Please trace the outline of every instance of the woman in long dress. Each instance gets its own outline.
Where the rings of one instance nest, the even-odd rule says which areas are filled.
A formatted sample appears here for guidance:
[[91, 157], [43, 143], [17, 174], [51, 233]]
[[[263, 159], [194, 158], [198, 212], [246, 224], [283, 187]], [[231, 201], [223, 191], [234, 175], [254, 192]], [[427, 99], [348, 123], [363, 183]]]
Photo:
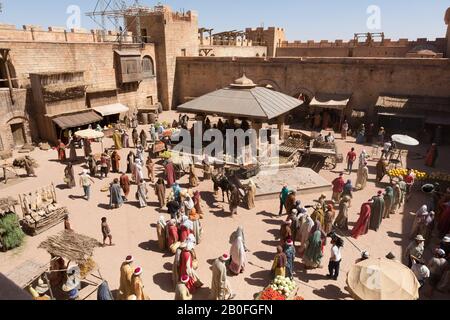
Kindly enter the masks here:
[[315, 230], [310, 236], [307, 243], [303, 258], [304, 263], [307, 269], [321, 268], [321, 262], [323, 257], [322, 248], [323, 245], [322, 240], [322, 235], [321, 230]]
[[256, 191], [256, 186], [252, 179], [250, 180], [248, 185], [246, 194], [245, 195], [245, 202], [247, 205], [247, 209], [250, 210], [254, 208], [255, 208], [255, 203]]
[[237, 236], [235, 240], [233, 242], [230, 251], [231, 261], [230, 265], [230, 269], [235, 275], [239, 275], [239, 274], [244, 272], [247, 262], [247, 258], [245, 249], [244, 245], [244, 241], [242, 236]]
[[145, 131], [146, 130], [142, 130], [139, 137], [140, 137], [140, 142], [141, 146], [145, 149], [147, 148], [147, 143], [148, 137]]
[[164, 208], [164, 207], [166, 203], [166, 189], [164, 181], [162, 178], [159, 178], [154, 188], [155, 188], [155, 193], [158, 199], [159, 203], [159, 207], [160, 209]]
[[58, 160], [62, 162], [66, 161], [66, 154], [65, 149], [66, 151], [66, 145], [60, 140], [59, 139], [57, 145], [55, 149], [57, 150], [58, 156]]
[[146, 164], [146, 167], [148, 171], [148, 179], [149, 179], [151, 183], [153, 183], [155, 179], [154, 168], [155, 165], [151, 157], [148, 157]]
[[129, 140], [129, 136], [127, 132], [124, 130], [122, 133], [122, 147], [125, 148], [130, 148]]
[[237, 212], [240, 202], [240, 193], [238, 189], [234, 184], [232, 187], [229, 205], [231, 215], [237, 214]]
[[117, 130], [115, 130], [113, 134], [112, 138], [114, 142], [115, 149], [117, 150], [121, 150], [122, 148], [122, 137], [119, 131]]
[[64, 171], [65, 178], [68, 188], [74, 188], [76, 185], [75, 179], [73, 166], [72, 163], [68, 163]]
[[356, 185], [356, 189], [360, 190], [364, 190], [367, 184], [368, 177], [369, 171], [367, 166], [367, 162], [365, 162], [363, 167], [362, 167], [358, 170], [357, 177]]
[[97, 174], [97, 163], [93, 155], [91, 153], [88, 157], [87, 162], [89, 169], [90, 175], [91, 177], [95, 177]]
[[75, 144], [75, 139], [76, 138], [72, 137], [69, 143], [70, 151], [69, 155], [69, 159], [71, 162], [75, 162], [77, 160], [77, 156]]
[[314, 221], [319, 221], [321, 225], [324, 225], [325, 223], [325, 217], [323, 207], [319, 205], [316, 205], [315, 209], [314, 207], [314, 211], [311, 215], [311, 219]]
[[142, 164], [141, 160], [140, 159], [136, 159], [134, 167], [134, 180], [137, 185], [140, 185], [141, 183], [144, 179]]
[[139, 202], [140, 208], [148, 207], [147, 206], [147, 198], [148, 190], [144, 181], [141, 181], [138, 185], [138, 189], [136, 195], [137, 195], [137, 199]]
[[194, 257], [192, 252], [193, 248], [193, 244], [189, 242], [186, 246], [182, 251], [180, 257], [180, 270], [179, 274], [180, 278], [184, 276], [189, 276], [189, 281], [185, 284], [191, 294], [195, 292], [197, 288], [201, 287], [203, 284], [199, 279], [193, 265]]
[[118, 152], [116, 151], [114, 151], [111, 156], [112, 167], [112, 171], [115, 173], [118, 173], [120, 170], [120, 162], [121, 158]]
[[166, 222], [164, 216], [161, 216], [158, 221], [157, 225], [157, 229], [158, 245], [160, 250], [165, 250], [167, 246], [166, 241]]
[[306, 248], [307, 242], [310, 236], [312, 228], [314, 227], [314, 222], [311, 218], [310, 216], [306, 215], [305, 219], [301, 226], [300, 231], [300, 245], [298, 248], [298, 252], [300, 257], [302, 257]]
[[172, 219], [168, 221], [166, 225], [166, 242], [167, 248], [169, 248], [176, 243], [179, 242], [179, 232], [177, 224], [177, 221], [174, 219]]
[[427, 155], [425, 160], [425, 164], [426, 166], [434, 168], [435, 166], [436, 161], [438, 157], [437, 143], [433, 143], [429, 150], [428, 149]]
[[139, 136], [138, 132], [136, 128], [134, 128], [132, 132], [132, 134], [133, 144], [135, 148], [138, 146], [139, 142]]
[[390, 218], [390, 214], [393, 213], [392, 210], [392, 208], [394, 204], [394, 192], [392, 187], [388, 186], [385, 190], [384, 199], [384, 209], [383, 218], [386, 219], [386, 218]]
[[83, 139], [84, 145], [83, 143], [85, 157], [88, 157], [92, 152], [92, 145], [91, 140], [87, 139]]
[[125, 201], [127, 201], [130, 191], [130, 180], [128, 176], [124, 173], [123, 173], [120, 178], [120, 185], [123, 191], [125, 197]]
[[324, 226], [324, 231], [327, 235], [328, 234], [332, 231], [333, 227], [333, 223], [336, 215], [335, 211], [332, 205], [331, 204], [327, 206], [327, 209], [325, 213]]
[[130, 151], [127, 157], [127, 169], [126, 173], [130, 173], [129, 174], [133, 172], [133, 167], [135, 162], [136, 156], [133, 151]]
[[202, 206], [202, 201], [201, 196], [199, 191], [195, 191], [193, 199], [194, 203], [194, 207], [196, 211], [200, 218], [201, 219], [203, 219], [204, 215], [203, 209]]
[[286, 269], [287, 259], [286, 255], [283, 251], [283, 247], [279, 246], [277, 248], [277, 254], [276, 254], [273, 262], [271, 271], [272, 273], [273, 278], [275, 278], [279, 276], [285, 277], [286, 273]]
[[192, 235], [194, 230], [194, 227], [193, 222], [189, 220], [188, 216], [184, 215], [181, 218], [180, 226], [179, 231], [179, 241], [182, 242], [186, 241], [191, 233]]
[[360, 216], [357, 222], [352, 231], [352, 237], [356, 239], [360, 236], [368, 233], [370, 220], [371, 212], [371, 206], [373, 202], [373, 200], [372, 199], [365, 203], [361, 206]]
[[189, 183], [191, 188], [195, 188], [198, 187], [199, 183], [199, 179], [198, 179], [195, 167], [192, 163], [189, 168]]
[[339, 213], [334, 223], [335, 227], [343, 231], [348, 231], [348, 212], [350, 200], [350, 197], [346, 196], [344, 196], [343, 198], [342, 196], [339, 206]]

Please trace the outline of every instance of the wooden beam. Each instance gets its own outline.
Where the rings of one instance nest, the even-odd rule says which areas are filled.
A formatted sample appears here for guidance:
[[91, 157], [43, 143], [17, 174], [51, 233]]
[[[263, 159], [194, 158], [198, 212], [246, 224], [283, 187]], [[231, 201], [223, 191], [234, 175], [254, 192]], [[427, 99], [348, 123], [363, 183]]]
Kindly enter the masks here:
[[8, 56], [10, 49], [0, 49], [0, 53], [1, 53], [4, 66], [4, 67], [6, 71], [7, 78], [12, 105], [15, 105], [15, 101], [13, 93], [13, 88], [11, 78], [11, 76], [8, 64]]

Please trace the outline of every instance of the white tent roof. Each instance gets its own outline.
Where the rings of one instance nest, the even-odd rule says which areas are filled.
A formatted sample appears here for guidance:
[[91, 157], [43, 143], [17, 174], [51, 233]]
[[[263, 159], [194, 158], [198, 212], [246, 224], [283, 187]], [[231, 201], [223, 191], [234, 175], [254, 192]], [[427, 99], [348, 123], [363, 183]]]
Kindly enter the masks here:
[[334, 100], [320, 101], [315, 98], [313, 98], [309, 105], [311, 106], [318, 107], [334, 109], [344, 109], [348, 104], [350, 100], [351, 99], [338, 100]]
[[122, 104], [118, 103], [114, 104], [113, 104], [96, 107], [93, 108], [95, 111], [103, 116], [109, 116], [109, 115], [125, 113], [129, 111], [129, 108]]

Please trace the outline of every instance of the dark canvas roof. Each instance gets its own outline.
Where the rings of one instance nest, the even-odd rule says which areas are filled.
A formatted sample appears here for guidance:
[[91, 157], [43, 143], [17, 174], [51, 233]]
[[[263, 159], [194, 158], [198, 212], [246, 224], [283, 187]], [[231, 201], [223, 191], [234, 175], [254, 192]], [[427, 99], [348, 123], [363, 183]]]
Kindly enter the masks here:
[[85, 111], [73, 114], [68, 115], [64, 115], [58, 116], [52, 119], [54, 123], [55, 123], [62, 129], [72, 128], [89, 124], [101, 121], [103, 118], [92, 110], [87, 110], [89, 111]]
[[219, 116], [229, 116], [246, 118], [264, 120], [270, 120], [286, 113], [301, 105], [304, 102], [279, 92], [263, 87], [255, 87], [251, 88], [245, 87], [240, 88], [231, 86], [230, 87], [218, 90], [207, 94], [181, 105], [176, 109], [180, 112], [184, 112], [198, 114], [215, 114]]
[[414, 96], [405, 96], [385, 95], [381, 95], [376, 104], [377, 107], [385, 108], [414, 110], [438, 112], [448, 112], [450, 105], [450, 97], [446, 98], [436, 97]]

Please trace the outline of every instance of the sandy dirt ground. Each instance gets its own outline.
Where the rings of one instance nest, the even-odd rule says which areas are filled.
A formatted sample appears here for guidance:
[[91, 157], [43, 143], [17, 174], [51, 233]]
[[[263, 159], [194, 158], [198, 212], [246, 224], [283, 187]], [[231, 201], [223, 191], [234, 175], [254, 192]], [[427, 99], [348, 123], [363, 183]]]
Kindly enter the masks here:
[[[101, 240], [100, 219], [107, 216], [113, 237], [114, 247], [99, 248], [95, 250], [94, 259], [98, 264], [102, 275], [109, 283], [111, 290], [119, 288], [119, 268], [124, 258], [131, 253], [135, 258], [135, 264], [143, 267], [143, 279], [145, 289], [152, 299], [174, 299], [171, 277], [173, 256], [159, 251], [157, 242], [156, 223], [161, 214], [170, 219], [166, 211], [160, 213], [155, 209], [157, 200], [149, 184], [150, 207], [139, 209], [134, 201], [127, 203], [117, 210], [108, 210], [109, 194], [99, 191], [119, 174], [112, 174], [103, 180], [95, 179], [90, 202], [82, 198], [83, 192], [77, 181], [77, 188], [66, 190], [63, 180], [64, 166], [57, 161], [57, 152], [53, 150], [43, 151], [37, 149], [30, 155], [41, 164], [36, 171], [38, 177], [13, 180], [6, 185], [0, 184], [0, 196], [17, 196], [18, 194], [33, 191], [41, 186], [55, 183], [59, 203], [69, 208], [72, 227], [75, 231]], [[196, 248], [199, 261], [199, 277], [206, 285], [194, 295], [194, 299], [208, 299], [211, 280], [210, 267], [215, 258], [230, 250], [229, 237], [238, 226], [244, 227], [249, 262], [244, 273], [238, 276], [230, 276], [231, 285], [237, 295], [236, 299], [248, 300], [270, 283], [270, 270], [278, 243], [277, 239], [281, 223], [286, 217], [278, 217], [279, 202], [272, 200], [258, 201], [255, 209], [250, 211], [240, 208], [237, 216], [229, 217], [227, 204], [221, 202], [222, 197], [214, 198], [212, 182], [204, 181], [198, 188], [204, 201], [205, 218], [202, 222], [204, 231], [202, 241]], [[359, 257], [362, 250], [369, 250], [371, 257], [383, 257], [391, 251], [400, 258], [409, 241], [408, 237], [413, 218], [408, 211], [416, 211], [424, 202], [425, 196], [417, 190], [406, 208], [382, 223], [379, 232], [371, 231], [357, 240], [346, 238], [340, 276], [337, 282], [326, 278], [330, 247], [326, 247], [323, 262], [325, 268], [306, 271], [300, 258], [295, 259], [295, 278], [300, 288], [298, 294], [309, 300], [332, 299], [352, 299], [346, 290], [346, 273]], [[7, 273], [28, 259], [46, 263], [50, 258], [47, 252], [36, 247], [46, 238], [63, 230], [63, 223], [36, 237], [26, 237], [25, 243], [19, 248], [0, 255], [0, 272]], [[356, 222], [361, 204], [377, 193], [384, 185], [375, 186], [375, 166], [377, 159], [371, 159], [369, 183], [364, 191], [355, 192], [349, 215], [350, 229]], [[337, 134], [339, 151], [345, 155], [353, 145], [358, 153], [365, 148], [370, 155], [372, 150], [371, 146], [356, 145], [353, 138], [343, 142]], [[448, 171], [450, 167], [448, 160], [449, 148], [442, 146], [437, 164], [439, 169]], [[331, 182], [343, 168], [345, 164], [341, 164], [332, 172], [323, 170], [320, 175]], [[319, 194], [299, 195], [304, 204], [312, 204]], [[423, 160], [407, 160], [410, 166], [417, 169], [424, 169]], [[124, 149], [120, 153], [122, 158], [121, 165], [123, 171], [126, 167], [126, 156], [130, 150]], [[178, 116], [172, 112], [166, 112], [161, 116], [162, 120], [171, 120]], [[424, 154], [427, 146], [418, 146], [410, 151]], [[77, 164], [74, 171], [78, 175], [83, 170], [82, 164]], [[100, 152], [101, 144], [94, 143], [94, 152]], [[356, 172], [343, 178], [356, 180]], [[433, 298], [450, 298], [437, 292]], [[105, 147], [112, 144], [112, 139], [105, 139]], [[427, 250], [427, 257], [431, 256], [432, 244]], [[179, 182], [187, 184], [187, 176]], [[162, 174], [161, 167], [157, 166], [157, 173]], [[131, 195], [136, 191], [136, 186], [132, 186]], [[82, 150], [78, 150], [78, 156], [82, 157]], [[331, 189], [326, 195], [331, 199]]]

